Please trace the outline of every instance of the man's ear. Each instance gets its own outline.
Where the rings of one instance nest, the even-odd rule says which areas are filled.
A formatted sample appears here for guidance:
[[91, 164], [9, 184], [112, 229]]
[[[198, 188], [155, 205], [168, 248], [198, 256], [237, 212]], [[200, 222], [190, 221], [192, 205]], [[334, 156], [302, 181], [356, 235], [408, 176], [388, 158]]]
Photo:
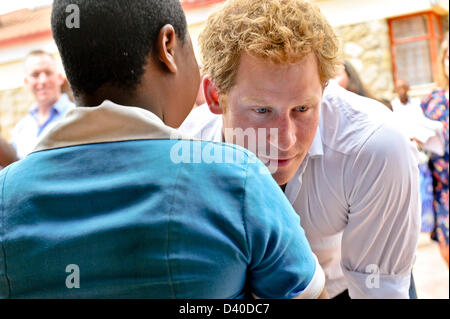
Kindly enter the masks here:
[[177, 39], [175, 31], [172, 25], [166, 23], [160, 30], [158, 36], [156, 50], [157, 48], [157, 56], [160, 61], [167, 67], [170, 72], [175, 73], [177, 72], [177, 66], [175, 60], [175, 50], [177, 43]]
[[219, 99], [219, 95], [216, 87], [212, 81], [209, 75], [205, 75], [203, 79], [202, 83], [205, 99], [208, 105], [211, 112], [215, 114], [222, 114], [223, 112], [221, 105], [220, 107]]
[[65, 81], [65, 77], [60, 73], [58, 73], [57, 76], [59, 84], [59, 86], [62, 86], [63, 85]]

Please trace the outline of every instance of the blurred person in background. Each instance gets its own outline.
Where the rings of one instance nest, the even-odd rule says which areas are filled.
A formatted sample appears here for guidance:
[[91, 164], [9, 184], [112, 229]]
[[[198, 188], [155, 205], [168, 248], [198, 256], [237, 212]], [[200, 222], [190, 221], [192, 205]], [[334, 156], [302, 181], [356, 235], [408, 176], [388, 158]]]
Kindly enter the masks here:
[[388, 108], [392, 111], [392, 106], [388, 100], [384, 99], [377, 99], [370, 91], [362, 82], [358, 73], [349, 61], [345, 60], [343, 65], [338, 71], [335, 79], [340, 86], [349, 91], [359, 95], [365, 97], [377, 100]]
[[[409, 127], [409, 131], [411, 131], [410, 137], [417, 145], [419, 152], [420, 189], [422, 205], [422, 222], [421, 231], [424, 233], [430, 233], [434, 227], [433, 193], [433, 190], [431, 172], [428, 166], [429, 157], [429, 153], [424, 150], [423, 143], [416, 139], [413, 132], [418, 130], [424, 116], [421, 106], [421, 100], [418, 98], [409, 97], [410, 87], [406, 79], [397, 79], [395, 83], [395, 88], [396, 98], [392, 100], [391, 104], [394, 112], [397, 117], [399, 124], [405, 127]], [[439, 132], [443, 128], [439, 127]]]
[[390, 101], [394, 112], [402, 112], [410, 114], [413, 112], [419, 116], [423, 116], [423, 112], [420, 106], [421, 102], [419, 98], [413, 98], [409, 96], [410, 87], [408, 82], [403, 79], [398, 79], [395, 83], [395, 92], [397, 96], [394, 100]]
[[366, 88], [362, 82], [358, 73], [349, 61], [345, 60], [343, 66], [339, 70], [335, 78], [340, 86], [344, 88], [349, 91], [362, 96], [370, 98], [375, 99], [372, 93]]
[[439, 155], [433, 154], [430, 158], [429, 165], [432, 173], [433, 183], [433, 205], [435, 217], [435, 227], [432, 233], [432, 239], [438, 241], [441, 254], [448, 267], [449, 263], [449, 121], [449, 47], [448, 32], [445, 39], [441, 45], [438, 63], [439, 75], [438, 84], [438, 88], [434, 90], [422, 101], [421, 106], [426, 117], [441, 122], [443, 126], [443, 134], [445, 142], [444, 155]]
[[29, 53], [25, 60], [25, 76], [24, 80], [25, 84], [31, 91], [35, 98], [36, 102], [25, 117], [17, 123], [12, 132], [11, 142], [16, 151], [19, 158], [23, 158], [31, 152], [41, 137], [55, 125], [59, 120], [63, 118], [68, 111], [74, 107], [67, 94], [62, 94], [61, 90], [64, 83], [64, 76], [58, 71], [57, 62], [54, 57], [50, 53], [40, 50], [36, 50]]

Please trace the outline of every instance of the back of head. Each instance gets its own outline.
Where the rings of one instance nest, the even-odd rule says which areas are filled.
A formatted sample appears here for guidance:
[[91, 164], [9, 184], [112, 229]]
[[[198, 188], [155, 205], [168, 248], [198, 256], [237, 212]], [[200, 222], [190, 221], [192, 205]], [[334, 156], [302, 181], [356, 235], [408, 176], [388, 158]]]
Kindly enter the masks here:
[[[187, 25], [183, 10], [178, 0], [54, 0], [51, 20], [53, 36], [58, 47], [63, 63], [67, 77], [76, 96], [80, 94], [92, 94], [104, 84], [131, 91], [137, 87], [144, 72], [147, 57], [150, 53], [160, 30], [165, 24], [172, 24], [179, 39], [184, 40], [187, 32]], [[79, 26], [69, 26], [67, 22], [70, 14], [69, 5], [79, 7]]]
[[226, 94], [233, 85], [234, 79], [239, 65], [241, 53], [245, 52], [253, 56], [267, 59], [275, 63], [296, 63], [312, 52], [316, 55], [318, 63], [321, 83], [325, 86], [328, 80], [333, 77], [339, 62], [339, 43], [330, 25], [317, 8], [305, 0], [228, 0], [222, 10], [210, 16], [199, 39], [203, 61], [203, 72], [210, 75], [219, 92]]

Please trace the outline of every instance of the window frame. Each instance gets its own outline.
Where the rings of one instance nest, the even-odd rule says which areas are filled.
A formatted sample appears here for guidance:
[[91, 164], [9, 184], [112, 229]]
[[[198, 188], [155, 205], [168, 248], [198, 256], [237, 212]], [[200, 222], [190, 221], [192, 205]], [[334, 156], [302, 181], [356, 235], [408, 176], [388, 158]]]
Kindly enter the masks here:
[[[418, 86], [436, 83], [437, 79], [437, 69], [438, 49], [435, 43], [441, 43], [443, 35], [442, 34], [442, 25], [441, 16], [432, 11], [424, 11], [415, 13], [392, 18], [388, 18], [388, 23], [390, 43], [391, 56], [394, 84], [398, 76], [395, 50], [395, 46], [400, 44], [416, 42], [426, 40], [428, 40], [428, 48], [429, 50], [433, 83], [423, 83]], [[420, 36], [412, 36], [400, 39], [395, 39], [393, 23], [395, 21], [412, 18], [419, 16], [425, 16], [427, 20], [428, 33]], [[435, 30], [435, 25], [433, 22], [433, 15], [437, 22], [437, 26], [438, 30]]]

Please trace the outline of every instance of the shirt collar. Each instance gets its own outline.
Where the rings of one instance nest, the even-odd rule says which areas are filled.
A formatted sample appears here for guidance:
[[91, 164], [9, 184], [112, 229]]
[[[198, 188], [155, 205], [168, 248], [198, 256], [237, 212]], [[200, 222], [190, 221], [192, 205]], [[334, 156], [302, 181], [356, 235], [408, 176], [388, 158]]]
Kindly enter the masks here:
[[[285, 193], [286, 196], [292, 205], [293, 205], [299, 193], [300, 189], [302, 185], [303, 175], [308, 165], [309, 160], [315, 158], [323, 156], [324, 152], [323, 151], [323, 146], [322, 139], [320, 131], [320, 124], [319, 125], [316, 130], [315, 136], [306, 156], [293, 177], [286, 186]], [[322, 121], [318, 122], [322, 123]]]
[[323, 151], [323, 145], [320, 130], [320, 124], [317, 128], [313, 141], [308, 151], [308, 156], [312, 158], [316, 157], [321, 156], [324, 154]]
[[38, 144], [33, 151], [33, 152], [77, 145], [101, 143], [132, 140], [155, 139], [178, 139], [183, 138], [178, 131], [165, 125], [161, 119], [150, 111], [136, 107], [119, 105], [107, 100], [100, 105], [95, 107], [85, 107], [79, 106], [70, 110], [62, 120], [57, 123], [52, 128]]
[[[60, 97], [52, 106], [50, 110], [51, 112], [55, 112], [58, 114], [63, 114], [71, 104], [73, 104], [69, 99], [67, 95], [68, 94], [63, 93]], [[29, 112], [30, 114], [34, 116], [37, 114], [38, 110], [38, 104], [36, 103], [35, 102]]]

